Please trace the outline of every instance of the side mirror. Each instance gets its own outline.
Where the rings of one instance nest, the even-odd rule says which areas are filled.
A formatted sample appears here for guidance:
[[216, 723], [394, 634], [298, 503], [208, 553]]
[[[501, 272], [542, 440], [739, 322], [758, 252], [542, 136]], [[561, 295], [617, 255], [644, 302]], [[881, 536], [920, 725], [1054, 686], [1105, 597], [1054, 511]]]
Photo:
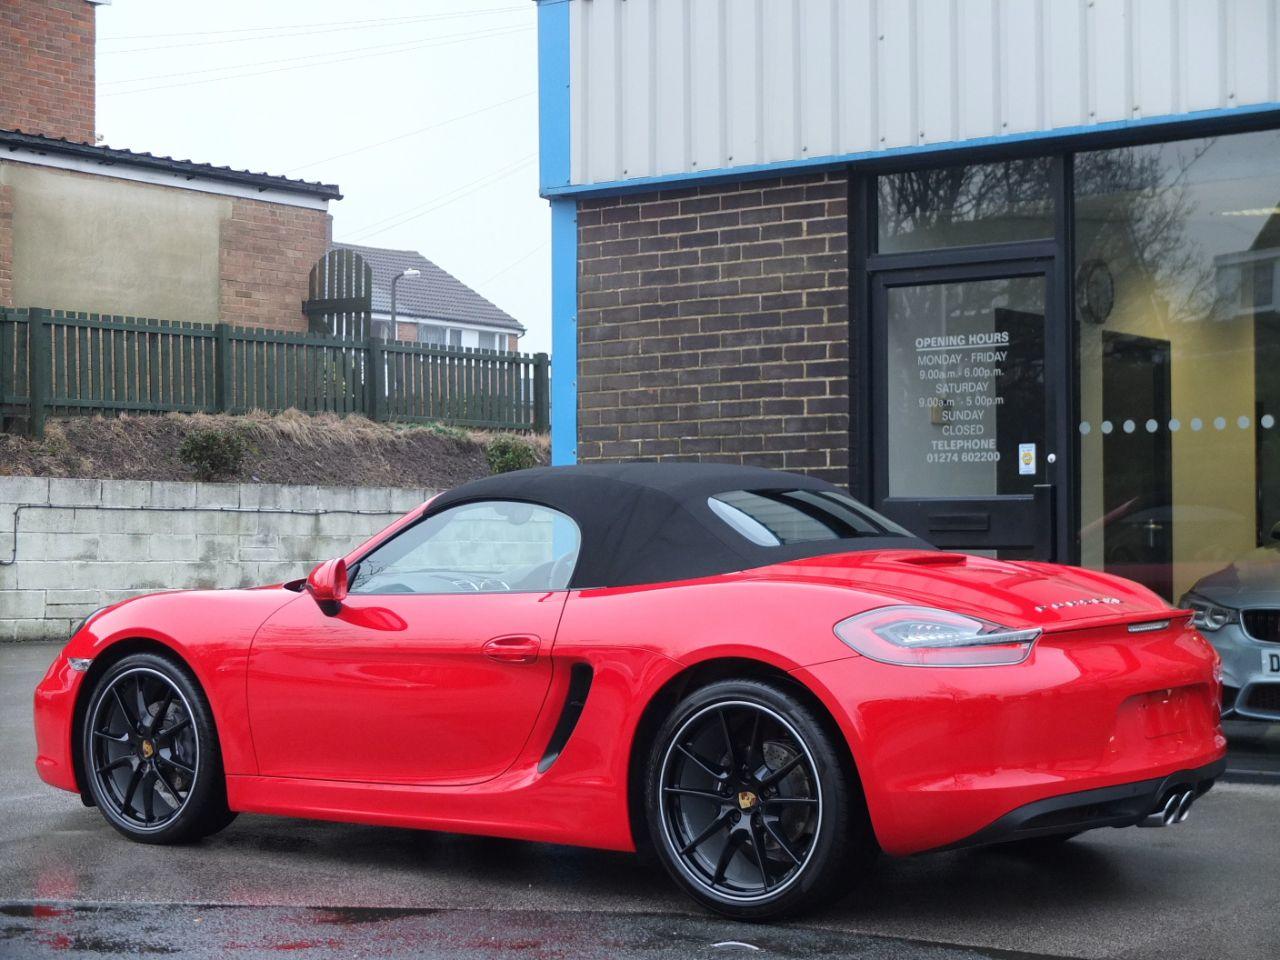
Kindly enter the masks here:
[[1276, 541], [1280, 541], [1280, 522], [1277, 522], [1271, 529], [1270, 534], [1270, 538]]
[[348, 575], [346, 561], [340, 557], [320, 563], [307, 578], [306, 589], [326, 614], [333, 615], [348, 594]]

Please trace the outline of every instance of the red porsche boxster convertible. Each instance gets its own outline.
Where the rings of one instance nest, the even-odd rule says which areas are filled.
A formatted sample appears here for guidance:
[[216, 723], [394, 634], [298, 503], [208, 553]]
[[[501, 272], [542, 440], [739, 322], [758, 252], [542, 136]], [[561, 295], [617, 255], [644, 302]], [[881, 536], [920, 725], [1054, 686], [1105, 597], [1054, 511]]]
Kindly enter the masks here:
[[1180, 612], [1136, 584], [1087, 570], [939, 552], [823, 481], [761, 469], [696, 465], [634, 464], [533, 469], [475, 481], [439, 496], [303, 581], [250, 590], [175, 592], [136, 598], [96, 613], [77, 629], [35, 693], [38, 771], [49, 784], [77, 792], [127, 838], [152, 843], [187, 841], [221, 830], [240, 811], [496, 835], [627, 851], [650, 845], [676, 881], [705, 906], [745, 920], [781, 916], [849, 888], [880, 850], [895, 855], [990, 842], [1053, 843], [1095, 827], [1179, 823], [1224, 767], [1216, 654]]

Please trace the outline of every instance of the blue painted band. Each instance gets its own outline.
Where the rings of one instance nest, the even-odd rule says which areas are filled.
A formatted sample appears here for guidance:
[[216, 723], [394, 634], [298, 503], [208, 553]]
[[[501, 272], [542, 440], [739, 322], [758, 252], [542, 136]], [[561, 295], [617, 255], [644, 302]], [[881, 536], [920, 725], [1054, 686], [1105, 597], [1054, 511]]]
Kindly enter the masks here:
[[577, 387], [578, 365], [577, 332], [577, 272], [578, 268], [577, 203], [572, 199], [551, 199], [552, 336], [551, 433], [552, 463], [556, 465], [573, 464], [577, 459]]
[[[1046, 130], [826, 156], [585, 184], [543, 185], [543, 195], [549, 197], [612, 195], [646, 192], [667, 187], [707, 185], [723, 182], [766, 178], [792, 172], [819, 171], [844, 167], [861, 162], [935, 154], [942, 155], [956, 151], [1037, 141], [1067, 145], [1103, 134], [1129, 130], [1261, 115], [1274, 113], [1280, 122], [1280, 101], [1260, 104], [1061, 128]], [[567, 144], [569, 133], [567, 125], [563, 134]]]
[[566, 2], [541, 2], [537, 10], [539, 78], [539, 152], [541, 189], [544, 196], [570, 184], [570, 5]]

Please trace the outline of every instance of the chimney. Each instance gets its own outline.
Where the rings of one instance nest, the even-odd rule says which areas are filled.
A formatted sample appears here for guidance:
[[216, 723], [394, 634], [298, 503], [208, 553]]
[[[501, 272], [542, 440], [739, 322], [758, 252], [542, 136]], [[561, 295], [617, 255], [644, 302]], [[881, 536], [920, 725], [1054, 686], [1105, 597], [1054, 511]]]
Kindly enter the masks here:
[[97, 3], [110, 0], [5, 0], [0, 6], [0, 128], [89, 143], [95, 142], [95, 15]]

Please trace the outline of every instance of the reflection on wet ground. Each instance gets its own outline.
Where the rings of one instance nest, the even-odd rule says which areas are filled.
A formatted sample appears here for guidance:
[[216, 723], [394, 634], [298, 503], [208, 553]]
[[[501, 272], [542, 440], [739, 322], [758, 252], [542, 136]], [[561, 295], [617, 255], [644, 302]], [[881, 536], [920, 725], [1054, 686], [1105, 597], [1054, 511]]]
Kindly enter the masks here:
[[764, 957], [777, 958], [856, 957], [868, 960], [957, 960], [1017, 956], [1008, 952], [933, 945], [914, 941], [787, 926], [746, 926], [708, 918], [650, 914], [605, 915], [572, 911], [528, 913], [493, 910], [253, 908], [180, 906], [161, 909], [131, 905], [83, 906], [15, 905], [0, 908], [0, 953], [20, 943], [23, 957], [180, 956], [184, 958], [277, 957], [281, 952], [309, 957], [391, 956], [437, 960], [490, 960], [495, 957], [670, 960]]

